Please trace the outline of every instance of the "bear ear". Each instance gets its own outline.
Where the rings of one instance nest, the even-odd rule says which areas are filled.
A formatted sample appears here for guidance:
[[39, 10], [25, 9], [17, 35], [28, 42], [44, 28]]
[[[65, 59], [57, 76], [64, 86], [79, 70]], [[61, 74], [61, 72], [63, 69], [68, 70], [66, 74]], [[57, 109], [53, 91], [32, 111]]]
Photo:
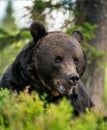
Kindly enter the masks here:
[[83, 35], [84, 34], [80, 31], [78, 30], [74, 30], [76, 31], [73, 31], [72, 36], [74, 38], [80, 43], [82, 43], [84, 38]]
[[47, 35], [47, 33], [43, 25], [43, 24], [38, 21], [34, 21], [31, 25], [30, 27], [30, 31], [33, 38], [36, 43], [38, 40], [46, 35]]

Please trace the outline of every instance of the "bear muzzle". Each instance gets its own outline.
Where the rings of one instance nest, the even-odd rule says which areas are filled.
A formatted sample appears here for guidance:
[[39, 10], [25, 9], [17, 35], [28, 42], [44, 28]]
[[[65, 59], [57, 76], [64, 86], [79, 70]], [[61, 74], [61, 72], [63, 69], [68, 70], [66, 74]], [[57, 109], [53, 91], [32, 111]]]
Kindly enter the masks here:
[[73, 88], [77, 87], [77, 83], [75, 86], [70, 86], [72, 87], [65, 88], [65, 86], [59, 85], [61, 86], [57, 87], [58, 93], [62, 95], [66, 95], [70, 96], [72, 94]]
[[75, 73], [74, 73], [72, 74], [71, 74], [67, 76], [68, 84], [74, 86], [76, 86], [77, 82], [78, 84], [79, 79], [79, 75]]
[[73, 88], [77, 86], [78, 85], [79, 77], [77, 74], [71, 74], [67, 76], [66, 77], [66, 78], [62, 80], [58, 80], [54, 81], [57, 83], [55, 83], [56, 89], [57, 90], [59, 94], [64, 95], [70, 95], [72, 92]]

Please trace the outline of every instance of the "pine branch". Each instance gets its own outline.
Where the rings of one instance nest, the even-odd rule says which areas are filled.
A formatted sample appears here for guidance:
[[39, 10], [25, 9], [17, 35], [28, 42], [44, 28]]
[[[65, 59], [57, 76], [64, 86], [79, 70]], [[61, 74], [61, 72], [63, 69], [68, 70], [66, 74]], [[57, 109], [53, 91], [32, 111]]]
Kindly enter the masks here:
[[19, 41], [24, 40], [31, 37], [30, 36], [30, 35], [28, 31], [30, 29], [26, 28], [22, 28], [17, 34], [13, 35], [11, 35], [5, 31], [1, 29], [0, 30], [0, 36], [1, 34], [0, 39], [0, 50], [1, 50], [7, 46], [8, 45], [10, 45], [18, 42]]

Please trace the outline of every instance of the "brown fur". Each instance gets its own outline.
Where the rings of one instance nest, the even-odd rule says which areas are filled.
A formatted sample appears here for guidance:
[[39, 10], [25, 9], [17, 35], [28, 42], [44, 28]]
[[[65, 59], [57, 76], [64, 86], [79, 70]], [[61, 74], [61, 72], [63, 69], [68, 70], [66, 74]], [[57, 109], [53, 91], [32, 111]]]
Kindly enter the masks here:
[[46, 32], [45, 28], [44, 27], [41, 23], [36, 21], [32, 23], [30, 29], [33, 40], [26, 45], [18, 55], [13, 63], [12, 63], [4, 74], [0, 82], [0, 86], [8, 88], [11, 90], [23, 91], [24, 90], [26, 86], [30, 86], [29, 91], [35, 90], [36, 91], [40, 94], [40, 96], [44, 93], [48, 93], [47, 101], [50, 102], [56, 102], [64, 96], [66, 96], [71, 102], [74, 108], [74, 115], [78, 115], [80, 112], [84, 112], [86, 108], [89, 108], [93, 106], [93, 104], [85, 91], [83, 87], [84, 87], [80, 80], [81, 77], [84, 72], [86, 65], [86, 58], [85, 54], [82, 49], [80, 44], [83, 40], [83, 36], [81, 32], [79, 31], [74, 31], [72, 35], [70, 36], [64, 33], [60, 32], [49, 32], [51, 33]]

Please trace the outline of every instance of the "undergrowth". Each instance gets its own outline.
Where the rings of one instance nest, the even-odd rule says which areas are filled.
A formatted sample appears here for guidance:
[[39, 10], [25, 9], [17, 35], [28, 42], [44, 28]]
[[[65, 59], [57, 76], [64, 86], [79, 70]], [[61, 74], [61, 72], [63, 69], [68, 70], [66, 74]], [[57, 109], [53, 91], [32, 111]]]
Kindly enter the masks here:
[[36, 92], [32, 92], [32, 94], [28, 94], [26, 90], [25, 91], [18, 94], [15, 92], [11, 93], [6, 89], [0, 91], [0, 130], [105, 130], [107, 127], [107, 123], [103, 121], [102, 117], [103, 115], [103, 113], [98, 111], [99, 110], [93, 109], [91, 112], [87, 110], [86, 114], [83, 114], [78, 117], [73, 118], [72, 115], [72, 113], [73, 109], [68, 101], [67, 101], [65, 97], [60, 103], [56, 105], [54, 104], [47, 104], [44, 108], [44, 101], [41, 100]]

